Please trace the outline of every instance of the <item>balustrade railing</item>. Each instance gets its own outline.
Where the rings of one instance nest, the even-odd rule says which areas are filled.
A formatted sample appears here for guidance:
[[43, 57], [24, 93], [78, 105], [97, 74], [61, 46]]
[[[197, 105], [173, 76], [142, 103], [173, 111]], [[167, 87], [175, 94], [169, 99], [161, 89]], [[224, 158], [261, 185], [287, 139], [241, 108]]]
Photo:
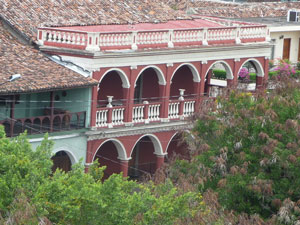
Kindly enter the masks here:
[[192, 116], [194, 114], [195, 110], [195, 101], [186, 101], [184, 102], [183, 111], [183, 116], [185, 117]]
[[245, 27], [241, 27], [240, 32], [240, 38], [241, 40], [246, 39], [254, 39], [267, 38], [268, 32], [268, 28], [265, 26], [247, 26]]
[[107, 126], [108, 118], [108, 109], [100, 109], [102, 110], [98, 110], [96, 113], [96, 127], [105, 127]]
[[121, 125], [125, 124], [124, 123], [124, 117], [125, 107], [121, 107], [117, 106], [119, 107], [103, 108], [101, 108], [96, 111], [96, 127], [111, 127]]
[[[125, 117], [125, 106], [123, 106], [100, 108], [96, 111], [96, 127], [106, 127], [110, 128], [116, 126], [124, 125], [125, 121], [131, 123], [136, 124], [140, 123], [141, 124], [145, 124], [153, 122], [159, 122], [162, 118], [161, 111], [162, 103], [150, 103], [146, 101], [142, 104], [135, 104], [132, 109], [132, 120], [128, 121]], [[183, 119], [186, 117], [192, 116], [195, 112], [195, 105], [196, 101], [192, 99], [187, 99], [183, 100], [173, 100], [169, 102], [168, 106], [168, 112], [167, 117], [172, 120]]]
[[160, 118], [160, 110], [161, 104], [149, 104], [148, 115], [149, 121], [158, 121]]
[[144, 122], [145, 118], [144, 120], [144, 116], [145, 112], [144, 114], [145, 105], [136, 105], [138, 106], [134, 106], [133, 109], [133, 118], [132, 116], [133, 123], [139, 123]]
[[112, 121], [111, 122], [113, 126], [118, 125], [122, 125], [124, 122], [124, 112], [125, 108], [123, 107], [116, 107], [118, 108], [113, 108], [112, 111], [112, 119], [111, 119]]
[[179, 118], [179, 111], [180, 101], [175, 101], [177, 102], [170, 102], [169, 105], [168, 118], [170, 119], [174, 119]]
[[10, 137], [16, 136], [25, 131], [26, 129], [28, 134], [36, 134], [50, 132], [55, 132], [65, 130], [70, 130], [84, 128], [86, 119], [86, 111], [82, 112], [77, 112], [73, 113], [69, 112], [51, 115], [39, 116], [35, 117], [21, 118], [13, 119], [9, 118], [5, 120], [1, 120], [0, 123], [4, 126], [7, 136]]
[[253, 41], [262, 41], [270, 39], [268, 29], [265, 25], [247, 26], [242, 25], [238, 27], [203, 28], [159, 30], [112, 32], [97, 32], [75, 31], [58, 28], [39, 28], [38, 33], [38, 43], [41, 45], [50, 45], [57, 46], [57, 43], [64, 44], [60, 46], [66, 47], [84, 49], [91, 51], [98, 51], [102, 49], [119, 49], [130, 48], [135, 50], [144, 46], [154, 48], [163, 46], [171, 48], [177, 45], [189, 45], [193, 44], [198, 45], [206, 45], [210, 42], [212, 43], [216, 41], [227, 41], [229, 40], [238, 43], [242, 40], [249, 42], [253, 39]]
[[223, 41], [232, 40], [234, 41], [236, 37], [236, 32], [237, 32], [236, 28], [218, 28], [214, 29], [208, 29], [208, 41]]

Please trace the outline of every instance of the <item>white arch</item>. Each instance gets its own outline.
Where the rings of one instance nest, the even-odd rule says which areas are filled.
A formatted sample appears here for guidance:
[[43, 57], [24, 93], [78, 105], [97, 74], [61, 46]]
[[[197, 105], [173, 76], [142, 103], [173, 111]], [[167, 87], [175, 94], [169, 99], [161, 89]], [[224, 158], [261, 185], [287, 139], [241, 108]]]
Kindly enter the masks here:
[[258, 60], [254, 58], [249, 58], [251, 59], [246, 60], [241, 66], [239, 69], [239, 70], [238, 74], [242, 68], [246, 63], [251, 61], [251, 63], [252, 61], [256, 69], [257, 73], [256, 75], [259, 77], [264, 77], [264, 70], [261, 64]]
[[118, 159], [123, 160], [129, 160], [132, 158], [128, 158], [127, 155], [124, 145], [118, 140], [113, 138], [112, 139], [108, 139], [106, 140], [102, 143], [100, 145], [95, 153], [94, 152], [93, 161], [95, 160], [96, 153], [97, 154], [101, 147], [103, 145], [107, 142], [111, 141], [115, 146], [117, 150], [118, 154]]
[[155, 135], [151, 134], [146, 134], [142, 136], [135, 142], [135, 143], [132, 149], [131, 148], [130, 158], [136, 145], [142, 138], [147, 136], [148, 137], [149, 137], [152, 142], [154, 146], [154, 154], [156, 155], [160, 155], [162, 156], [167, 154], [165, 153], [164, 153], [160, 142], [158, 138]]
[[159, 67], [153, 65], [149, 65], [151, 66], [148, 66], [142, 69], [138, 75], [135, 81], [134, 85], [136, 86], [136, 83], [141, 74], [146, 70], [150, 68], [154, 69], [154, 71], [155, 71], [158, 78], [158, 81], [159, 85], [166, 85], [166, 80], [163, 73]]
[[79, 162], [78, 160], [71, 150], [68, 149], [68, 147], [63, 146], [61, 147], [60, 147], [52, 151], [53, 155], [52, 157], [56, 155], [55, 154], [62, 151], [66, 153], [68, 156], [70, 160], [72, 165]]
[[130, 88], [130, 83], [128, 77], [127, 77], [125, 72], [122, 70], [118, 68], [112, 68], [105, 72], [99, 81], [98, 88], [99, 89], [100, 84], [102, 80], [108, 73], [113, 71], [117, 72], [120, 77], [122, 81], [122, 87], [125, 88]]
[[220, 60], [218, 61], [217, 61], [213, 63], [212, 64], [208, 69], [205, 74], [206, 76], [211, 68], [212, 69], [215, 64], [220, 63], [225, 67], [226, 75], [226, 79], [230, 79], [230, 80], [234, 79], [233, 73], [231, 68], [229, 64], [226, 61]]
[[196, 68], [193, 64], [189, 63], [183, 63], [179, 65], [174, 71], [171, 77], [171, 79], [172, 81], [173, 77], [177, 71], [179, 69], [183, 66], [188, 66], [192, 73], [193, 77], [193, 82], [200, 82], [201, 80], [200, 76]]
[[[167, 151], [171, 142], [176, 135], [180, 133], [180, 131], [178, 131], [175, 133], [174, 134], [169, 141], [166, 147], [166, 154], [168, 154], [168, 152]], [[192, 137], [190, 138], [195, 139], [194, 135], [190, 132], [192, 131], [186, 130], [183, 131], [187, 133]]]

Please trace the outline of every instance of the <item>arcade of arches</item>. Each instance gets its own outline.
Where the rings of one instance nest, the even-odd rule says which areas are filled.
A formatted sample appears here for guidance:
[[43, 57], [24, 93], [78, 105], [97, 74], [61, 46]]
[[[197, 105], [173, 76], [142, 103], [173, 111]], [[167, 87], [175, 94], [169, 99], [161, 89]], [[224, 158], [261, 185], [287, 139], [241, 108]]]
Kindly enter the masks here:
[[[99, 81], [99, 86], [93, 89], [93, 99], [97, 99], [98, 105], [92, 102], [91, 121], [91, 126], [106, 129], [106, 124], [102, 125], [96, 125], [96, 115], [102, 115], [96, 112], [105, 112], [108, 100], [107, 96], [113, 96], [112, 107], [116, 107], [115, 110], [121, 109], [124, 113], [112, 127], [122, 126], [126, 128], [126, 124], [134, 127], [144, 125], [148, 123], [170, 122], [183, 119], [177, 115], [182, 115], [183, 107], [177, 113], [174, 117], [169, 112], [171, 104], [178, 104], [177, 101], [189, 101], [193, 102], [193, 112], [197, 111], [200, 104], [202, 96], [211, 96], [211, 89], [216, 81], [224, 85], [218, 88], [225, 87], [234, 87], [238, 86], [239, 80], [239, 74], [242, 68], [251, 65], [250, 70], [256, 74], [256, 88], [260, 88], [264, 86], [268, 78], [268, 58], [262, 57], [256, 57], [254, 58], [240, 58], [220, 60], [212, 60], [204, 61], [132, 66], [125, 66], [117, 68], [101, 68], [101, 70], [93, 73], [93, 78]], [[131, 135], [116, 137], [114, 140], [97, 138], [88, 141], [86, 163], [87, 167], [91, 163], [96, 159], [100, 162], [100, 165], [107, 165], [105, 176], [122, 171], [125, 176], [139, 177], [145, 172], [152, 174], [164, 161], [168, 161], [174, 155], [182, 154], [186, 156], [185, 151], [188, 147], [183, 143], [177, 143], [178, 135], [175, 135], [176, 131], [165, 131], [153, 134], [137, 135]], [[155, 108], [155, 113], [152, 120], [149, 121], [149, 116], [146, 112], [144, 117], [140, 118], [140, 112], [138, 107], [143, 108], [150, 107], [151, 102], [155, 102], [154, 106], [158, 105], [158, 110]], [[217, 80], [213, 73], [216, 68], [225, 71], [225, 75], [221, 82]], [[99, 116], [98, 123], [103, 122]], [[110, 117], [109, 124], [113, 120]], [[118, 122], [122, 119], [122, 123]]]
[[[139, 137], [131, 136], [126, 137], [123, 142], [130, 141], [135, 142], [133, 146], [129, 144], [123, 146], [123, 151], [129, 156], [125, 161], [124, 156], [120, 156], [120, 145], [114, 140], [107, 140], [103, 142], [97, 150], [92, 161], [97, 160], [100, 164], [100, 166], [106, 166], [104, 180], [114, 173], [118, 173], [123, 172], [123, 175], [135, 179], [139, 179], [144, 176], [154, 174], [157, 169], [165, 162], [169, 162], [174, 156], [181, 157], [188, 159], [189, 154], [188, 151], [188, 145], [184, 141], [182, 134], [172, 132], [163, 136], [169, 138], [166, 140], [162, 138], [158, 139], [155, 135], [147, 135]], [[156, 151], [162, 151], [164, 147], [164, 152], [159, 153]], [[129, 137], [133, 140], [128, 140]], [[122, 141], [120, 137], [120, 143]], [[126, 150], [124, 146], [127, 146]]]

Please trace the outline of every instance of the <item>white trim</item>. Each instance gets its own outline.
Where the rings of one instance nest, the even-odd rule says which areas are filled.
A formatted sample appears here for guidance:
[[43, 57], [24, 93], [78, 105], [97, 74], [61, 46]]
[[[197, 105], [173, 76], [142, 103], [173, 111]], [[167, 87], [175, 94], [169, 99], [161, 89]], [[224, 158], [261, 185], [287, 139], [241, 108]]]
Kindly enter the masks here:
[[[69, 138], [78, 137], [82, 135], [78, 133], [75, 134], [63, 135], [48, 137], [49, 140], [57, 140]], [[35, 138], [29, 139], [29, 143], [31, 143], [40, 142], [44, 140], [44, 137], [40, 137], [42, 138]]]
[[177, 71], [179, 69], [184, 66], [189, 66], [187, 67], [191, 70], [193, 77], [193, 82], [200, 82], [201, 80], [200, 76], [197, 69], [193, 64], [189, 63], [183, 63], [179, 65], [174, 71], [172, 75], [170, 80], [172, 81], [173, 77]]
[[230, 79], [230, 80], [234, 79], [233, 73], [231, 68], [229, 64], [225, 61], [221, 60], [219, 60], [213, 63], [212, 64], [208, 69], [205, 74], [206, 74], [205, 76], [206, 78], [207, 74], [209, 71], [215, 64], [220, 63], [225, 67], [226, 73], [226, 79]]
[[143, 137], [147, 137], [148, 136], [152, 142], [154, 146], [154, 153], [155, 155], [159, 155], [162, 156], [167, 154], [165, 153], [164, 153], [159, 139], [154, 135], [152, 134], [145, 134], [141, 136], [135, 143], [132, 149], [131, 148], [130, 156], [130, 158], [136, 145]]
[[125, 88], [130, 88], [130, 83], [126, 74], [124, 71], [118, 68], [112, 68], [105, 72], [99, 81], [98, 86], [98, 91], [99, 89], [100, 84], [103, 79], [109, 72], [113, 72], [113, 71], [117, 72], [122, 81], [122, 87]]
[[[263, 42], [265, 43], [257, 43], [251, 44], [247, 43], [239, 45], [229, 46], [221, 46], [205, 48], [201, 47], [197, 48], [186, 49], [177, 48], [164, 50], [162, 49], [155, 51], [114, 52], [98, 53], [97, 52], [93, 54], [94, 58], [84, 58], [72, 56], [60, 55], [65, 60], [70, 61], [86, 69], [101, 68], [109, 68], [113, 67], [115, 68], [124, 67], [132, 65], [142, 66], [149, 65], [158, 65], [156, 64], [166, 65], [167, 63], [200, 62], [204, 63], [209, 60], [222, 60], [240, 58], [241, 55], [245, 57], [264, 57], [270, 55], [271, 44]], [[68, 49], [68, 53], [72, 53], [72, 49]], [[48, 49], [44, 46], [43, 46], [45, 50]]]
[[264, 77], [264, 70], [261, 64], [258, 60], [254, 58], [249, 58], [251, 59], [247, 59], [241, 66], [238, 71], [238, 75], [239, 73], [242, 68], [247, 62], [252, 61], [254, 64], [257, 71], [257, 74], [255, 74], [259, 77]]
[[297, 26], [281, 26], [271, 27], [270, 25], [269, 29], [270, 33], [277, 32], [289, 32], [296, 31], [300, 31], [300, 27], [299, 25]]
[[95, 159], [95, 157], [99, 150], [100, 150], [101, 146], [107, 142], [111, 141], [115, 146], [117, 150], [118, 154], [118, 159], [123, 160], [130, 160], [131, 158], [132, 157], [127, 157], [127, 153], [125, 148], [121, 141], [118, 141], [120, 140], [113, 138], [109, 138], [111, 139], [108, 139], [101, 143], [95, 152], [93, 156], [93, 162]]
[[52, 151], [53, 155], [52, 154], [51, 159], [54, 155], [55, 157], [55, 154], [62, 151], [66, 153], [68, 156], [70, 160], [72, 165], [79, 162], [71, 150], [67, 149], [69, 148], [65, 146], [60, 146], [62, 147], [57, 147], [59, 148], [55, 149]]
[[136, 78], [134, 85], [136, 86], [136, 83], [140, 75], [146, 70], [150, 68], [154, 69], [154, 71], [155, 71], [158, 78], [158, 81], [159, 85], [166, 85], [166, 82], [165, 77], [163, 73], [159, 67], [153, 65], [149, 65], [149, 66], [144, 67], [140, 72]]

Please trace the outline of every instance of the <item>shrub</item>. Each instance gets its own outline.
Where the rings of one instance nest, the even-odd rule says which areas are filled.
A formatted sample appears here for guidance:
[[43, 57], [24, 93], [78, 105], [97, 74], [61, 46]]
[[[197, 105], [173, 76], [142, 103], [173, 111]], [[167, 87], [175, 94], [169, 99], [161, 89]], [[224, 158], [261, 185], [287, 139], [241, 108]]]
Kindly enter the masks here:
[[295, 73], [294, 75], [293, 73], [293, 77], [296, 78], [300, 78], [300, 70], [296, 70]]
[[256, 82], [256, 73], [249, 73], [250, 81], [255, 82]]
[[300, 61], [298, 61], [296, 65], [296, 69], [299, 70], [300, 70]]
[[213, 77], [219, 79], [224, 79], [225, 81], [226, 77], [226, 71], [225, 70], [215, 69], [213, 71]]
[[268, 73], [269, 77], [270, 78], [271, 78], [277, 75], [279, 73], [276, 71], [271, 71]]
[[273, 70], [278, 72], [278, 76], [280, 77], [285, 76], [290, 76], [294, 74], [296, 73], [294, 72], [296, 72], [294, 67], [292, 66], [290, 61], [288, 60], [280, 60], [279, 65]]

